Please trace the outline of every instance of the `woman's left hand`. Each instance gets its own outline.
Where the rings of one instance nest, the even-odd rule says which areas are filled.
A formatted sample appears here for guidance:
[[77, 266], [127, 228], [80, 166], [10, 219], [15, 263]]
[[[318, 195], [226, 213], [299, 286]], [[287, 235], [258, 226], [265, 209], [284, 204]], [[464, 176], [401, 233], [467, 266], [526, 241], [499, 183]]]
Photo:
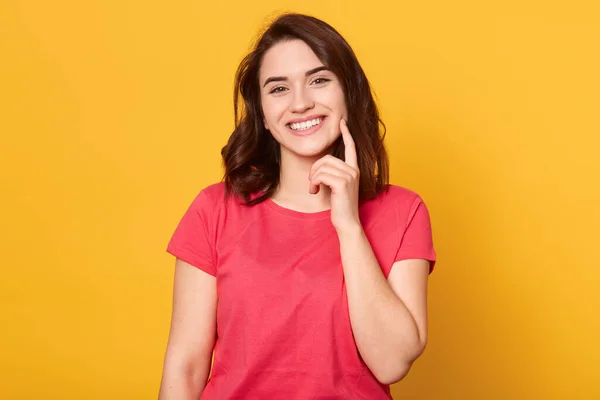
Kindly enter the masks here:
[[331, 191], [331, 222], [338, 233], [343, 230], [360, 226], [358, 206], [360, 176], [355, 145], [344, 119], [340, 120], [340, 128], [345, 148], [345, 162], [331, 155], [324, 156], [313, 164], [309, 175], [310, 185], [309, 191], [312, 195], [318, 193], [321, 184], [328, 186]]

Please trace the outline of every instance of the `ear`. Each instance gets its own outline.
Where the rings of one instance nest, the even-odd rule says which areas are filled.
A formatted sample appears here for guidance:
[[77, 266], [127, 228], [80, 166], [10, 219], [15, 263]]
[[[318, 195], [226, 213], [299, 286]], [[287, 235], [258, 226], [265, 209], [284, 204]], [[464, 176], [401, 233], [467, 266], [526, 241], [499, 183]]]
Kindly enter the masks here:
[[263, 119], [263, 123], [266, 130], [269, 131], [269, 128], [267, 123], [266, 120]]

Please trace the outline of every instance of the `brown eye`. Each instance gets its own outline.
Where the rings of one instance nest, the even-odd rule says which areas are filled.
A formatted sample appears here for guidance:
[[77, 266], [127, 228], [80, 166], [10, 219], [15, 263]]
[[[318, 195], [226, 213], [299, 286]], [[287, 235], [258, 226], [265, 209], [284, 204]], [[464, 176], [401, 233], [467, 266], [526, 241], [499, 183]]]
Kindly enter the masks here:
[[287, 90], [287, 88], [279, 86], [274, 88], [269, 91], [270, 94], [275, 93], [280, 93], [286, 90]]
[[330, 81], [330, 79], [324, 78], [317, 78], [311, 83], [316, 84], [322, 84]]

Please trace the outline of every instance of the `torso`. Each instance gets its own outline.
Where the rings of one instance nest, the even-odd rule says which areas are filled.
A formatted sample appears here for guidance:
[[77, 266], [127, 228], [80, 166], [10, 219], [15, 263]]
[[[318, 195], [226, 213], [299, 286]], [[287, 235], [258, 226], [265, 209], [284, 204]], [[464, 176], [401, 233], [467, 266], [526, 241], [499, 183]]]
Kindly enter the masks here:
[[[201, 400], [224, 399], [390, 399], [389, 387], [378, 382], [361, 359], [353, 338], [337, 234], [331, 224], [329, 211], [307, 214], [286, 209], [269, 200], [252, 207], [245, 206], [232, 198], [223, 198], [223, 183], [208, 187], [210, 195], [220, 205], [215, 208], [209, 234], [214, 242], [218, 299], [217, 318], [217, 340], [213, 370], [208, 384], [202, 395]], [[360, 206], [361, 221], [385, 276], [389, 271], [400, 241], [399, 234], [403, 229], [399, 209], [407, 209], [416, 196], [412, 191], [392, 186], [390, 191]]]

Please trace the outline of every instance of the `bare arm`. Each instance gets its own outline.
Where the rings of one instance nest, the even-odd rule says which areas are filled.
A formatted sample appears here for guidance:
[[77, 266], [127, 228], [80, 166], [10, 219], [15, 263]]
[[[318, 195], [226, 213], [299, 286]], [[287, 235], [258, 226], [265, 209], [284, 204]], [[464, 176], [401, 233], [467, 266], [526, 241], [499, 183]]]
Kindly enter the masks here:
[[175, 270], [172, 317], [170, 332], [164, 363], [159, 400], [171, 400], [198, 399], [205, 387], [210, 370], [212, 356], [216, 335], [216, 310], [217, 300], [216, 281], [215, 277], [177, 258]]
[[404, 260], [395, 262], [387, 281], [360, 222], [359, 209], [359, 197], [360, 175], [355, 144], [344, 118], [340, 122], [340, 129], [345, 148], [345, 161], [327, 154], [314, 163], [309, 174], [310, 185], [309, 192], [316, 195], [323, 184], [331, 189], [331, 221], [338, 234], [344, 275], [346, 285], [351, 325], [357, 347], [364, 361], [374, 375], [381, 383], [390, 384], [400, 380], [406, 375], [414, 361], [423, 351], [427, 340], [426, 295], [430, 262], [423, 259]]
[[390, 384], [401, 380], [408, 372], [412, 364], [423, 351], [427, 340], [427, 311], [426, 302], [427, 284], [430, 262], [420, 259], [397, 261], [386, 281], [368, 240], [361, 227], [356, 228], [340, 234], [341, 253], [347, 291], [351, 324], [357, 346], [362, 358], [378, 380], [383, 383]]

